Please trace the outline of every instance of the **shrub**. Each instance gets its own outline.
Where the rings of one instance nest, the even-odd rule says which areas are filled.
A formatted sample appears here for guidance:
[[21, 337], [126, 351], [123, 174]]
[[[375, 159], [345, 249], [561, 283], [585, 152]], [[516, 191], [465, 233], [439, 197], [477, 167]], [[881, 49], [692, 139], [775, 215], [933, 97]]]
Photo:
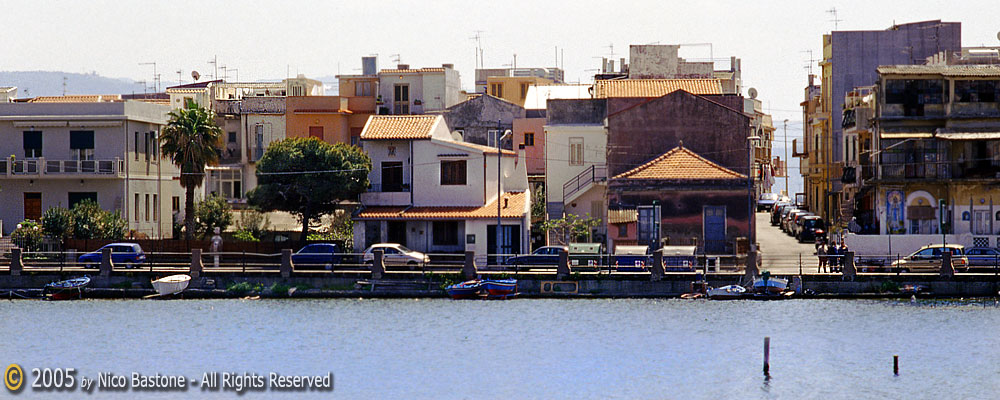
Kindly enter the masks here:
[[224, 231], [233, 223], [232, 208], [223, 197], [213, 194], [206, 199], [196, 204], [195, 209], [195, 216], [198, 233], [202, 238], [209, 237], [214, 234], [214, 228], [218, 227], [220, 231]]
[[55, 238], [61, 239], [72, 236], [73, 228], [73, 213], [68, 209], [60, 207], [54, 207], [45, 211], [42, 216], [42, 230], [45, 235]]
[[30, 221], [22, 221], [11, 234], [11, 239], [14, 244], [26, 251], [30, 252], [39, 251], [43, 235], [41, 228], [36, 222]]
[[101, 209], [97, 203], [91, 200], [85, 200], [76, 204], [71, 210], [72, 218], [72, 232], [74, 237], [80, 239], [102, 239], [119, 240], [125, 237], [128, 233], [128, 224], [118, 211], [112, 212]]
[[258, 241], [264, 237], [270, 227], [270, 221], [266, 214], [255, 209], [247, 209], [240, 212], [239, 217], [236, 219], [235, 224], [237, 231], [237, 235], [241, 230], [247, 233], [255, 239], [249, 241]]
[[251, 242], [259, 242], [260, 240], [259, 238], [254, 236], [252, 232], [245, 230], [239, 230], [233, 235], [234, 239], [238, 241]]

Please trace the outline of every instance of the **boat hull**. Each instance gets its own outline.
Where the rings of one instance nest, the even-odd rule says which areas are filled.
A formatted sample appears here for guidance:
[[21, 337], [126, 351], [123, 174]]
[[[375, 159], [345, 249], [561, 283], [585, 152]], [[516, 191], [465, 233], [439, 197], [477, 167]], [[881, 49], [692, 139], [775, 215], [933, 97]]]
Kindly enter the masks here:
[[55, 282], [46, 285], [44, 290], [50, 300], [69, 300], [81, 298], [83, 289], [85, 287], [90, 283], [90, 277], [81, 277], [83, 278], [78, 278]]
[[761, 279], [755, 280], [753, 286], [755, 292], [762, 293], [780, 294], [782, 292], [787, 289], [788, 280], [777, 278], [771, 278], [766, 280]]
[[482, 290], [482, 284], [478, 281], [470, 281], [448, 286], [446, 290], [449, 295], [452, 299], [478, 299]]
[[152, 281], [152, 285], [159, 295], [164, 296], [179, 293], [186, 289], [190, 282], [190, 276], [186, 275], [174, 275]]
[[515, 293], [517, 289], [517, 280], [486, 280], [482, 285], [490, 296], [506, 296]]
[[64, 300], [71, 300], [78, 299], [82, 297], [82, 288], [78, 289], [69, 289], [61, 290], [54, 292], [49, 293], [49, 300], [55, 300], [59, 301]]
[[717, 300], [729, 300], [740, 299], [744, 297], [746, 293], [746, 289], [740, 286], [733, 285], [721, 287], [708, 290], [707, 295], [710, 299]]

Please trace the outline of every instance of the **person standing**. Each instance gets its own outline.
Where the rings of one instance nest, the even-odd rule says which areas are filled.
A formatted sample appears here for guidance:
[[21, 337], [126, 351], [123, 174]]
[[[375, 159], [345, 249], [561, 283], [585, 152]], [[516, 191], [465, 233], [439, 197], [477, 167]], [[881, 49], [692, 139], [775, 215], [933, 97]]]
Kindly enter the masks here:
[[823, 273], [827, 272], [827, 263], [828, 261], [826, 251], [827, 253], [827, 246], [820, 240], [817, 244], [817, 254], [819, 259], [819, 263], [818, 272], [823, 272]]

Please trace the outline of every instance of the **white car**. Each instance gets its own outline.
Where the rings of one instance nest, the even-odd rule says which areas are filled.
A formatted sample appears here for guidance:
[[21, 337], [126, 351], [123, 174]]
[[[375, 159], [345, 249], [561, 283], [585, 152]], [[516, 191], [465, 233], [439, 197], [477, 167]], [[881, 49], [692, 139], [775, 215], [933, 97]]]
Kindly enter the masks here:
[[391, 243], [383, 243], [381, 244], [375, 244], [366, 249], [363, 254], [363, 259], [365, 263], [370, 263], [374, 261], [374, 250], [378, 249], [383, 251], [383, 265], [406, 266], [413, 268], [419, 265], [429, 263], [430, 259], [427, 255], [407, 248], [399, 244]]

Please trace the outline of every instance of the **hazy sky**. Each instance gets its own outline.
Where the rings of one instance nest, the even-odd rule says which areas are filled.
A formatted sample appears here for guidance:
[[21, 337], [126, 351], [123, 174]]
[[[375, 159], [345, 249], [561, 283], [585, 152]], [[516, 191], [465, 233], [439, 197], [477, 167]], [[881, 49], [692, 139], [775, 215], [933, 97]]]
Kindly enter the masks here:
[[[783, 119], [789, 119], [789, 142], [801, 134], [801, 108], [809, 55], [821, 56], [821, 35], [834, 29], [833, 15], [826, 10], [836, 7], [840, 30], [887, 29], [891, 24], [937, 19], [962, 22], [963, 46], [998, 45], [999, 24], [996, 19], [1000, 6], [996, 1], [752, 1], [518, 1], [287, 1], [185, 1], [155, 2], [6, 0], [2, 6], [5, 30], [0, 39], [0, 70], [44, 70], [97, 73], [106, 76], [151, 81], [152, 66], [138, 64], [155, 61], [163, 82], [174, 84], [180, 75], [189, 83], [192, 69], [207, 75], [214, 73], [208, 61], [217, 56], [219, 65], [238, 70], [239, 80], [278, 79], [297, 72], [313, 77], [360, 72], [360, 57], [377, 53], [380, 68], [395, 65], [394, 54], [414, 68], [452, 63], [461, 71], [463, 87], [472, 87], [476, 44], [472, 37], [480, 30], [486, 68], [510, 65], [516, 52], [518, 66], [552, 66], [556, 61], [556, 46], [564, 56], [567, 81], [589, 81], [602, 56], [627, 57], [629, 44], [681, 44], [712, 43], [711, 54], [708, 46], [684, 46], [680, 54], [689, 59], [718, 58], [726, 66], [731, 55], [742, 59], [744, 88], [755, 87], [774, 117], [780, 139]], [[775, 155], [782, 154], [780, 140], [775, 142]]]

